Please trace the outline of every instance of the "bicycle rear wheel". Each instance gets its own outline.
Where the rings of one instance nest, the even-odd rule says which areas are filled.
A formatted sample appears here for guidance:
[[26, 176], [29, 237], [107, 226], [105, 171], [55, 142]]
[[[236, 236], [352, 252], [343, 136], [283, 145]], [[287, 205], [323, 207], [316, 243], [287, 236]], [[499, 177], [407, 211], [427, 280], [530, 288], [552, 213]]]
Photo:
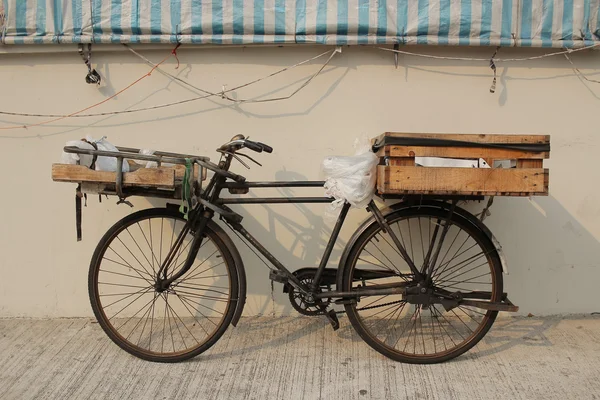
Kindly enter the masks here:
[[[497, 315], [497, 311], [488, 311], [460, 304], [447, 310], [440, 304], [410, 304], [402, 294], [394, 295], [364, 296], [359, 303], [345, 306], [350, 321], [361, 338], [377, 351], [394, 360], [410, 363], [438, 363], [456, 357], [470, 349], [486, 335]], [[492, 302], [501, 300], [503, 285], [501, 263], [494, 245], [485, 233], [469, 220], [470, 213], [458, 208], [449, 219], [448, 210], [433, 206], [422, 205], [418, 207], [408, 207], [395, 212], [387, 217], [390, 227], [402, 243], [411, 259], [419, 270], [434, 253], [439, 241], [441, 229], [434, 229], [448, 223], [449, 229], [431, 275], [432, 287], [450, 292], [490, 292]], [[361, 236], [350, 251], [343, 273], [343, 291], [349, 291], [358, 287], [400, 282], [410, 285], [416, 284], [408, 264], [401, 256], [389, 234], [383, 232], [378, 224], [374, 222]]]
[[[204, 232], [204, 238], [193, 265], [184, 275], [175, 280], [167, 290], [157, 292], [155, 285], [159, 268], [187, 223], [178, 211], [164, 208], [155, 208], [133, 213], [115, 224], [101, 239], [91, 260], [88, 285], [90, 299], [93, 311], [101, 327], [112, 340], [124, 350], [142, 359], [161, 362], [178, 362], [195, 356], [207, 350], [223, 335], [233, 317], [238, 290], [238, 282], [235, 263], [227, 246], [215, 231], [213, 222], [209, 223]], [[183, 265], [189, 253], [193, 236], [189, 233], [184, 233], [183, 241], [166, 276], [173, 276]]]

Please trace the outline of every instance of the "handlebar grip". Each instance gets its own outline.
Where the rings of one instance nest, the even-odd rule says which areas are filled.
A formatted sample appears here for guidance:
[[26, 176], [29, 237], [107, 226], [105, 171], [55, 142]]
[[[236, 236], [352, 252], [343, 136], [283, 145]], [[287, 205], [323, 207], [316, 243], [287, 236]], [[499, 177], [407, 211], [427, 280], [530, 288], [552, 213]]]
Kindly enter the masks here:
[[263, 151], [263, 147], [258, 143], [249, 140], [245, 140], [244, 145], [247, 148], [260, 153], [261, 152]]
[[257, 144], [261, 146], [265, 152], [270, 153], [272, 153], [273, 149], [272, 147], [261, 142], [257, 142]]

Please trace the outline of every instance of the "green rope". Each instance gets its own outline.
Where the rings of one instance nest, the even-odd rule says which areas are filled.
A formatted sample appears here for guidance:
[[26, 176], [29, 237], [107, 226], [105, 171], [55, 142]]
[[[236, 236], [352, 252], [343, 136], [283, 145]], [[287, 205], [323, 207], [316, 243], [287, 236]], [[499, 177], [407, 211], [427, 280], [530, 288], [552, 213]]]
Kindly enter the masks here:
[[183, 177], [182, 188], [182, 203], [179, 210], [184, 215], [184, 219], [187, 220], [189, 211], [191, 207], [191, 188], [189, 183], [189, 179], [192, 173], [193, 164], [190, 158], [186, 158], [186, 167], [185, 172]]

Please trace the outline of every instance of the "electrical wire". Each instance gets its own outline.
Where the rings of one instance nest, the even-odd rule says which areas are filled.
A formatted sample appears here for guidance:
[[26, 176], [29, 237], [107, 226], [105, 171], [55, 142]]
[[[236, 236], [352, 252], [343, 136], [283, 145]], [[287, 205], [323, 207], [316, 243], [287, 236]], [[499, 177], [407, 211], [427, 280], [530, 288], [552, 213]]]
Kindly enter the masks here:
[[[135, 51], [128, 46], [125, 46], [152, 67], [151, 72], [155, 70], [185, 85], [205, 94], [201, 96], [169, 103], [127, 110], [121, 110], [96, 113], [80, 114], [85, 110], [66, 115], [60, 114], [47, 114], [0, 111], [0, 115], [31, 117], [58, 118], [56, 120], [46, 121], [42, 124], [53, 122], [65, 118], [106, 116], [139, 112], [153, 110], [175, 106], [212, 97], [219, 97], [237, 103], [257, 103], [284, 100], [291, 98], [307, 86], [312, 80], [318, 76], [340, 50], [337, 48], [332, 51], [328, 51], [293, 65], [281, 69], [263, 77], [220, 92], [212, 92], [198, 87], [180, 78], [165, 71], [159, 67], [165, 60], [157, 64], [153, 63], [145, 57]], [[327, 61], [297, 89], [289, 95], [275, 98], [263, 99], [242, 99], [240, 100], [229, 97], [227, 93], [244, 88], [289, 70], [320, 58], [329, 54]], [[150, 75], [147, 74], [119, 92], [101, 102], [87, 108], [88, 109], [104, 103], [132, 86], [140, 80]], [[16, 126], [1, 128], [0, 129], [13, 129], [36, 126], [39, 124], [33, 124], [25, 126]]]
[[125, 87], [114, 94], [103, 100], [97, 103], [91, 105], [80, 110], [67, 115], [62, 115], [52, 119], [33, 124], [21, 125], [14, 126], [0, 127], [0, 130], [23, 129], [45, 125], [59, 121], [76, 115], [101, 105], [121, 94], [152, 74], [158, 67], [176, 53], [176, 49], [180, 46], [178, 44], [170, 53], [169, 55], [164, 58], [154, 67], [147, 73], [143, 75]]

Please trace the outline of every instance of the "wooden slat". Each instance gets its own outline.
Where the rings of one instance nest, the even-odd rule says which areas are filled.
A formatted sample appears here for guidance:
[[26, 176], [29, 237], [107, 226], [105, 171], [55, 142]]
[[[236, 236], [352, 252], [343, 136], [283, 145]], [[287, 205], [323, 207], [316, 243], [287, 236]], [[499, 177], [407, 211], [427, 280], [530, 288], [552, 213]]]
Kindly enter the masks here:
[[377, 187], [379, 192], [385, 194], [434, 194], [483, 195], [548, 195], [548, 170], [542, 169], [520, 169], [438, 168], [415, 167], [405, 166], [396, 167], [386, 166], [378, 166], [378, 172]]
[[542, 168], [543, 166], [543, 160], [536, 160], [522, 159], [518, 159], [517, 162], [517, 168]]
[[394, 157], [389, 159], [389, 165], [394, 166], [415, 166], [415, 158], [413, 157]]
[[[84, 166], [79, 165], [57, 164], [52, 164], [52, 180], [60, 182], [83, 182], [106, 183], [116, 183], [116, 172], [98, 171], [92, 170]], [[173, 188], [175, 183], [175, 169], [167, 167], [159, 168], [143, 168], [136, 171], [123, 174], [123, 186], [152, 186], [166, 188]]]
[[461, 134], [439, 133], [414, 133], [392, 132], [387, 132], [373, 139], [379, 141], [385, 136], [398, 137], [412, 137], [429, 138], [466, 141], [480, 143], [535, 143], [539, 144], [544, 143], [550, 143], [550, 135], [527, 135], [505, 134]]
[[530, 152], [514, 150], [483, 148], [449, 147], [409, 146], [388, 145], [378, 150], [376, 155], [380, 157], [386, 156], [393, 157], [432, 157], [476, 159], [479, 158], [500, 160], [507, 159], [545, 159], [549, 158], [549, 152]]
[[[183, 179], [185, 172], [185, 166], [183, 165], [174, 165], [173, 167], [175, 170], [175, 179], [179, 181]], [[199, 171], [199, 165], [195, 164], [194, 167], [194, 176], [195, 180], [198, 175]], [[206, 168], [203, 168], [203, 173], [202, 180], [206, 180], [207, 175], [207, 171]]]

